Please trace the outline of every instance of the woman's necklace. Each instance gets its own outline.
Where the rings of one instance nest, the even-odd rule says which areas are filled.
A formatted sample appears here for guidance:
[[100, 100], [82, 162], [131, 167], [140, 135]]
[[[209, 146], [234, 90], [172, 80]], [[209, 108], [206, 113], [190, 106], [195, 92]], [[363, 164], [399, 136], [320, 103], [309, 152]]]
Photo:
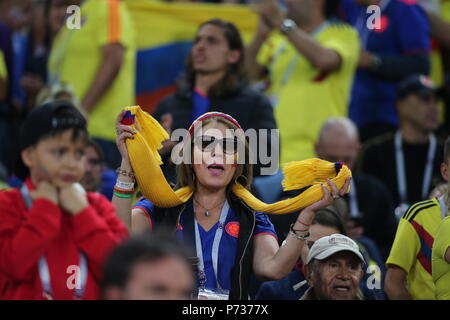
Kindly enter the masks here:
[[214, 209], [221, 205], [226, 201], [224, 200], [220, 202], [216, 205], [210, 208], [209, 209], [205, 207], [194, 197], [194, 201], [202, 208], [205, 210], [204, 215], [208, 217], [210, 214], [210, 210]]

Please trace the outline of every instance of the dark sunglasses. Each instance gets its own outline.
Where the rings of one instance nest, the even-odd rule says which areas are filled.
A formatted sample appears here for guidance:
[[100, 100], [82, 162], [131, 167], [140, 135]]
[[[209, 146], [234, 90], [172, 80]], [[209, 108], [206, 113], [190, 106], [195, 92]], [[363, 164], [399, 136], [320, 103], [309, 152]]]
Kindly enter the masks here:
[[219, 144], [225, 154], [236, 154], [240, 145], [240, 141], [236, 138], [220, 138], [220, 139], [210, 136], [199, 136], [194, 139], [194, 144], [204, 152], [209, 152], [215, 149], [216, 145]]

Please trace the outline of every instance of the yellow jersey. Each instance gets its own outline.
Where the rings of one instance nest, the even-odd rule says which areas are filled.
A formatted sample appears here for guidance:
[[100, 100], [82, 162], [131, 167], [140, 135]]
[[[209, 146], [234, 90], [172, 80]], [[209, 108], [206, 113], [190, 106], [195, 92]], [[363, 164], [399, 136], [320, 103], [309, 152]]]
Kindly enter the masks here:
[[5, 80], [8, 78], [8, 73], [4, 57], [3, 51], [1, 49], [0, 51], [0, 79]]
[[450, 246], [450, 217], [446, 217], [439, 226], [435, 239], [432, 251], [432, 275], [435, 286], [435, 295], [436, 299], [443, 300], [450, 300], [450, 265], [445, 259], [445, 254], [447, 250]]
[[281, 143], [281, 164], [291, 161], [302, 160], [315, 156], [314, 147], [320, 128], [325, 120], [330, 117], [347, 116], [348, 107], [353, 79], [357, 66], [360, 50], [359, 37], [356, 30], [347, 24], [336, 21], [323, 24], [319, 31], [312, 35], [324, 47], [334, 50], [340, 55], [342, 63], [339, 69], [329, 73], [322, 72], [313, 67], [307, 59], [299, 53], [295, 47], [281, 34], [275, 34], [269, 38], [263, 46], [258, 56], [258, 62], [269, 69], [270, 83], [269, 94], [274, 105], [277, 124], [280, 129]]
[[115, 140], [115, 121], [122, 108], [135, 104], [135, 47], [134, 30], [131, 18], [123, 1], [115, 0], [86, 0], [81, 7], [81, 24], [79, 29], [64, 26], [57, 35], [53, 45], [49, 63], [50, 84], [63, 83], [71, 84], [78, 99], [82, 100], [92, 85], [102, 61], [102, 47], [109, 44], [120, 43], [125, 49], [123, 61], [119, 72], [111, 85], [89, 113], [88, 130], [91, 136], [108, 140]]
[[435, 296], [435, 289], [432, 277], [432, 270], [431, 257], [434, 238], [442, 218], [441, 206], [437, 199], [433, 199], [420, 202], [411, 206], [400, 220], [393, 245], [389, 256], [386, 263], [387, 266], [394, 265], [403, 269], [407, 274], [408, 291], [415, 300], [433, 300]]

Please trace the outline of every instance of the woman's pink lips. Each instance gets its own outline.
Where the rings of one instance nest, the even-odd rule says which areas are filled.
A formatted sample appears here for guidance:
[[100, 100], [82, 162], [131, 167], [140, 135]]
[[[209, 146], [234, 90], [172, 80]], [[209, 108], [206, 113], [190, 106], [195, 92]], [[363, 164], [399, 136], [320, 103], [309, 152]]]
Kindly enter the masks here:
[[223, 174], [225, 170], [225, 169], [224, 165], [220, 164], [213, 163], [207, 167], [209, 173], [214, 176], [219, 176]]
[[208, 168], [208, 172], [213, 176], [219, 176], [223, 174], [224, 170], [220, 169], [212, 168]]

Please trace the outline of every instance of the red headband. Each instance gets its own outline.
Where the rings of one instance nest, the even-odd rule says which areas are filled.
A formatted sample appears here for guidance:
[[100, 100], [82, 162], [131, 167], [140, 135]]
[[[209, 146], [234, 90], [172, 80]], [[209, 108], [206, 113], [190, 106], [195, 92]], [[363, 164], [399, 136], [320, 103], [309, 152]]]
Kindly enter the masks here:
[[212, 117], [216, 116], [224, 118], [231, 122], [240, 129], [242, 130], [242, 128], [236, 120], [232, 117], [231, 116], [224, 113], [218, 112], [210, 112], [206, 113], [197, 118], [191, 125], [188, 130], [191, 135], [196, 125], [200, 122], [211, 117]]

